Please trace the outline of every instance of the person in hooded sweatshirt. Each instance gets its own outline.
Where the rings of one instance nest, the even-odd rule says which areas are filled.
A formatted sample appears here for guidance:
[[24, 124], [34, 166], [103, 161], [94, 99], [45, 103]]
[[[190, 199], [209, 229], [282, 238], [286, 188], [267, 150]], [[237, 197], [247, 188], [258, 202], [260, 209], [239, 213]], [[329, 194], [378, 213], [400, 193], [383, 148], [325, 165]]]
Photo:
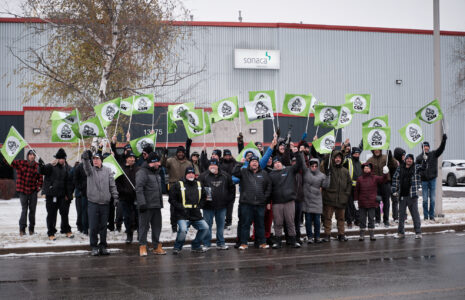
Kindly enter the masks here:
[[[344, 162], [343, 161], [343, 166], [348, 169], [352, 180], [352, 185], [353, 189], [346, 207], [345, 216], [348, 228], [351, 229], [353, 222], [356, 226], [360, 224], [359, 223], [359, 212], [354, 204], [354, 198], [353, 193], [356, 183], [358, 177], [362, 175], [362, 169], [360, 159], [361, 150], [357, 147], [353, 147], [351, 153], [346, 155]], [[348, 147], [346, 144], [345, 148], [346, 150], [350, 147], [350, 143]], [[348, 145], [348, 138], [346, 142]]]
[[357, 201], [360, 212], [360, 234], [359, 241], [363, 241], [365, 233], [367, 218], [368, 216], [368, 225], [370, 237], [372, 241], [376, 240], [374, 236], [374, 230], [375, 208], [379, 206], [379, 204], [376, 200], [377, 190], [378, 185], [382, 184], [388, 180], [389, 172], [389, 168], [386, 166], [383, 167], [383, 176], [377, 176], [372, 174], [373, 165], [370, 163], [365, 163], [362, 165], [363, 175], [358, 177], [354, 191], [354, 198], [356, 203]]
[[148, 231], [151, 227], [152, 235], [153, 253], [159, 255], [163, 255], [167, 253], [162, 249], [162, 245], [159, 240], [162, 224], [161, 208], [163, 208], [162, 191], [162, 185], [160, 175], [160, 158], [154, 151], [147, 156], [146, 161], [136, 173], [135, 184], [136, 190], [137, 204], [139, 212], [139, 256], [147, 256], [147, 237]]
[[319, 170], [319, 159], [313, 157], [309, 162], [309, 168], [305, 167], [303, 169], [303, 197], [302, 210], [305, 216], [305, 222], [308, 244], [316, 243], [320, 243], [320, 222], [323, 211], [322, 188], [327, 189], [330, 184], [330, 176], [323, 173]]
[[405, 234], [404, 223], [406, 219], [406, 210], [408, 206], [413, 220], [415, 233], [415, 239], [422, 239], [421, 230], [421, 222], [418, 210], [418, 192], [421, 187], [421, 173], [424, 167], [414, 163], [414, 158], [413, 154], [407, 154], [405, 158], [405, 163], [399, 166], [394, 174], [392, 181], [392, 187], [391, 191], [394, 196], [399, 198], [399, 216], [398, 233], [394, 238], [404, 238]]
[[67, 238], [73, 238], [74, 236], [71, 230], [68, 217], [70, 205], [73, 198], [73, 193], [74, 189], [73, 178], [71, 175], [71, 168], [66, 161], [67, 156], [64, 149], [60, 148], [55, 155], [55, 159], [52, 163], [45, 165], [42, 159], [39, 159], [39, 174], [44, 175], [44, 178], [42, 192], [46, 197], [47, 220], [48, 236], [50, 241], [55, 241], [57, 212], [60, 211], [61, 221], [61, 228], [60, 232], [66, 235]]
[[[391, 196], [392, 212], [392, 216], [395, 223], [398, 223], [399, 215], [399, 198], [392, 195]], [[406, 152], [405, 150], [399, 147], [398, 147], [394, 149], [394, 158], [396, 159], [398, 166], [400, 166], [404, 163]], [[391, 179], [393, 176], [393, 174], [391, 174]]]
[[206, 252], [206, 248], [202, 247], [202, 243], [208, 233], [209, 227], [205, 220], [203, 219], [201, 209], [205, 205], [206, 197], [206, 192], [201, 183], [201, 182], [196, 179], [194, 168], [188, 167], [185, 171], [185, 176], [180, 180], [174, 184], [169, 193], [169, 203], [175, 208], [174, 213], [178, 226], [178, 230], [173, 250], [173, 254], [176, 255], [180, 253], [183, 247], [189, 227], [192, 226], [197, 230], [196, 238], [191, 242], [191, 252], [200, 253]]
[[275, 236], [275, 240], [272, 246], [273, 249], [277, 249], [281, 248], [283, 228], [283, 225], [286, 224], [287, 232], [290, 246], [297, 248], [301, 246], [296, 240], [295, 217], [295, 201], [296, 197], [295, 182], [295, 177], [302, 168], [304, 159], [302, 155], [298, 155], [298, 150], [296, 146], [292, 148], [293, 153], [297, 155], [297, 162], [295, 164], [286, 168], [278, 157], [273, 160], [273, 170], [269, 175], [272, 185], [271, 197], [272, 201], [273, 219]]

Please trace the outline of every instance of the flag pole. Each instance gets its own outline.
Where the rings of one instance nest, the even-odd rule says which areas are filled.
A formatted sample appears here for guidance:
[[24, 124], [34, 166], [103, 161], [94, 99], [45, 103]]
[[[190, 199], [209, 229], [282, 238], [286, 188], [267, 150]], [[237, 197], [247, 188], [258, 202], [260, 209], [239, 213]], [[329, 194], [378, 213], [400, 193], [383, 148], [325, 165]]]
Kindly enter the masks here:
[[80, 139], [78, 139], [78, 148], [76, 161], [79, 161], [80, 153]]
[[[240, 112], [241, 108], [240, 101], [239, 99], [239, 132], [242, 132], [242, 128], [241, 115], [241, 110]], [[243, 109], [245, 109], [244, 107]]]
[[118, 115], [116, 123], [114, 132], [114, 136], [116, 135], [117, 131], [118, 123], [121, 112], [121, 101], [120, 99], [120, 104], [118, 112]]
[[276, 133], [276, 130], [274, 122], [274, 117], [272, 120], [273, 130], [273, 134]]
[[82, 133], [81, 132], [81, 125], [79, 116], [79, 112], [77, 108], [75, 108], [76, 110], [76, 115], [78, 122], [78, 132], [82, 141], [84, 148], [85, 149], [86, 149]]
[[167, 110], [166, 116], [167, 114], [166, 125], [167, 123], [166, 128], [166, 143], [165, 148], [168, 148], [168, 141], [169, 131], [168, 133], [169, 129], [169, 111]]
[[319, 127], [320, 127], [318, 124], [316, 131], [315, 136], [318, 136]]
[[[154, 127], [154, 122], [155, 108], [152, 114], [152, 126], [151, 130], [153, 131]], [[154, 103], [151, 104], [154, 106]]]
[[238, 132], [238, 128], [236, 124], [234, 119], [231, 121], [233, 121], [236, 131], [237, 132]]
[[130, 119], [128, 127], [128, 129], [127, 133], [131, 132], [130, 131], [131, 124], [132, 120], [132, 118], [134, 107], [134, 96], [132, 96], [132, 100], [131, 109]]
[[309, 121], [310, 113], [309, 111], [307, 118], [306, 126], [305, 133], [307, 133], [308, 129]]

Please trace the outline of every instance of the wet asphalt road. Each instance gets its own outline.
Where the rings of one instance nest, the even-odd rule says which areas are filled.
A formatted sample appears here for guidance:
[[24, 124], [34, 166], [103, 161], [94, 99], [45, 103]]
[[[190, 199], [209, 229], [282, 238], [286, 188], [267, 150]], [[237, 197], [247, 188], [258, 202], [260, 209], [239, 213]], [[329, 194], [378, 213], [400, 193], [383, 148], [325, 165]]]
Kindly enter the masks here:
[[300, 249], [262, 250], [250, 248], [244, 252], [233, 249], [218, 252], [215, 248], [204, 254], [195, 254], [186, 249], [178, 256], [172, 255], [170, 249], [167, 256], [138, 257], [136, 249], [122, 252], [106, 257], [90, 257], [86, 255], [77, 255], [42, 257], [0, 258], [0, 299], [50, 298], [135, 299], [240, 299], [244, 298], [305, 299], [465, 299], [465, 234], [448, 233], [424, 235], [423, 240], [414, 240], [412, 236], [400, 241], [390, 238], [361, 242], [354, 240], [344, 243], [334, 241], [329, 244], [305, 245]]

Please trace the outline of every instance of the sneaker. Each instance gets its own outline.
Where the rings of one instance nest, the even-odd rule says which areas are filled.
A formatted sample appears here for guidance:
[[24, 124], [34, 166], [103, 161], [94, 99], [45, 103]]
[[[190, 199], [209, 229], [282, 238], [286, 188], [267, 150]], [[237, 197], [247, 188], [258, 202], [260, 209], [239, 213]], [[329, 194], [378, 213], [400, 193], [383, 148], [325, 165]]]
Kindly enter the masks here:
[[394, 238], [397, 239], [404, 239], [405, 238], [405, 234], [397, 233], [399, 234], [394, 235]]
[[310, 236], [307, 241], [307, 244], [313, 244], [315, 242]]
[[331, 236], [330, 235], [326, 235], [320, 240], [323, 242], [330, 242], [331, 240]]
[[217, 250], [229, 250], [229, 247], [227, 245], [223, 245], [221, 246], [217, 246]]
[[387, 228], [389, 228], [390, 225], [389, 222], [385, 222], [387, 223], [384, 223], [384, 227]]
[[208, 250], [206, 250], [202, 247], [198, 247], [200, 248], [193, 248], [192, 247], [191, 252], [196, 253], [204, 253]]
[[339, 235], [338, 234], [338, 239], [340, 242], [344, 241], [344, 242], [348, 241], [348, 238], [343, 234]]
[[399, 223], [399, 220], [397, 219], [393, 221], [397, 224]]
[[53, 235], [52, 235], [48, 237], [50, 241], [56, 241], [56, 237]]
[[92, 248], [91, 252], [91, 256], [98, 256], [100, 255], [99, 250], [98, 248]]
[[272, 249], [281, 249], [282, 247], [282, 243], [279, 241], [276, 241], [274, 244], [273, 242]]
[[133, 233], [127, 233], [127, 237], [125, 243], [127, 244], [131, 244], [133, 240]]
[[258, 248], [263, 249], [269, 249], [269, 245], [265, 243], [258, 246], [260, 247]]
[[322, 242], [320, 238], [314, 238], [314, 243], [318, 244]]
[[177, 255], [182, 251], [179, 249], [173, 248], [173, 252], [172, 250], [173, 255]]
[[66, 237], [72, 239], [70, 238], [74, 238], [74, 236], [72, 232], [68, 232], [67, 234], [66, 232]]
[[376, 222], [375, 225], [375, 227], [380, 227], [380, 222]]
[[206, 253], [208, 251], [212, 248], [210, 246], [205, 246], [201, 247], [205, 250]]
[[248, 245], [242, 244], [237, 248], [240, 250], [246, 250], [248, 247]]
[[110, 253], [107, 249], [106, 247], [101, 247], [99, 253], [100, 251], [100, 255], [105, 256], [111, 255], [110, 254]]
[[422, 234], [420, 233], [415, 235], [415, 239], [422, 239]]
[[436, 221], [434, 217], [432, 218], [430, 218], [430, 222], [432, 223], [436, 223]]
[[238, 241], [237, 241], [234, 246], [235, 249], [238, 249], [241, 245], [242, 244]]

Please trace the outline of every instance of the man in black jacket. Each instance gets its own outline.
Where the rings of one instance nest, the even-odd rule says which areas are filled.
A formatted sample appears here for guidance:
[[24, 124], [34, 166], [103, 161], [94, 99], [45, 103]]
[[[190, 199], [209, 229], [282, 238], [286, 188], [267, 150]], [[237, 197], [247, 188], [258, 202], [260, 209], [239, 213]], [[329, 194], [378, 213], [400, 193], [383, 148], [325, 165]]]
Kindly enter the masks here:
[[247, 244], [250, 234], [250, 227], [253, 220], [256, 232], [255, 239], [255, 245], [264, 250], [270, 247], [267, 243], [266, 245], [264, 223], [265, 207], [270, 205], [271, 181], [268, 174], [259, 167], [259, 158], [255, 156], [252, 156], [246, 168], [242, 168], [242, 164], [239, 164], [234, 168], [233, 175], [240, 179], [240, 219], [241, 227], [240, 242], [241, 244], [239, 248], [241, 250], [247, 249]]
[[219, 169], [218, 160], [212, 158], [208, 170], [202, 173], [199, 178], [200, 181], [204, 187], [207, 195], [205, 204], [203, 208], [203, 216], [209, 227], [209, 231], [204, 240], [204, 246], [209, 248], [211, 245], [213, 218], [215, 218], [216, 224], [216, 240], [218, 250], [226, 250], [229, 248], [225, 244], [224, 236], [225, 218], [228, 205], [234, 200], [235, 192], [235, 187], [231, 175]]
[[61, 218], [61, 228], [60, 232], [66, 235], [67, 238], [73, 238], [74, 236], [71, 231], [68, 217], [70, 205], [73, 195], [74, 186], [73, 185], [73, 179], [70, 173], [71, 169], [66, 161], [67, 154], [61, 147], [55, 155], [56, 160], [50, 164], [45, 165], [42, 159], [39, 159], [39, 174], [44, 175], [43, 192], [46, 196], [47, 222], [48, 233], [49, 240], [54, 241], [56, 240], [55, 233], [57, 232], [56, 227], [57, 211], [59, 210]]
[[[232, 155], [231, 151], [228, 149], [224, 149], [222, 158], [220, 161], [220, 169], [225, 172], [232, 176], [232, 172], [237, 162]], [[234, 190], [231, 190], [231, 199], [232, 199], [227, 208], [225, 222], [225, 228], [230, 227], [232, 224], [232, 218], [234, 206], [236, 191], [235, 187]]]
[[196, 238], [192, 241], [191, 248], [192, 252], [202, 253], [206, 251], [201, 244], [207, 234], [209, 229], [208, 225], [202, 216], [201, 209], [204, 205], [206, 198], [206, 193], [202, 186], [201, 182], [196, 180], [195, 175], [195, 171], [193, 167], [188, 167], [185, 171], [185, 177], [175, 183], [169, 192], [169, 202], [174, 208], [174, 216], [177, 221], [178, 229], [176, 240], [173, 249], [173, 254], [179, 254], [184, 244], [189, 227], [192, 225], [197, 231]]
[[153, 252], [154, 254], [163, 255], [167, 253], [162, 248], [162, 244], [158, 242], [161, 231], [162, 221], [161, 208], [163, 208], [162, 192], [161, 179], [159, 174], [160, 164], [161, 166], [160, 158], [156, 153], [152, 152], [147, 157], [146, 162], [142, 165], [141, 169], [137, 171], [135, 180], [136, 186], [137, 203], [139, 211], [139, 234], [140, 256], [147, 256], [147, 233], [151, 226], [152, 232], [152, 243], [154, 248]]
[[[82, 163], [79, 163], [75, 168], [73, 174], [73, 180], [75, 187], [75, 196], [80, 195], [81, 199], [81, 218], [80, 222], [81, 224], [81, 233], [88, 235], [89, 224], [88, 219], [88, 210], [87, 187], [87, 177]], [[89, 156], [93, 155], [90, 152]], [[86, 150], [89, 151], [91, 150]]]
[[[438, 173], [438, 159], [442, 154], [445, 148], [447, 138], [447, 134], [443, 134], [442, 140], [440, 146], [435, 151], [430, 151], [430, 144], [426, 141], [422, 143], [423, 153], [417, 156], [416, 160], [416, 164], [422, 166], [421, 176], [422, 186], [423, 207], [424, 219], [425, 221], [430, 220], [434, 222], [435, 220], [435, 202], [436, 184], [436, 180]], [[430, 199], [429, 208], [428, 205], [428, 198]]]
[[128, 152], [126, 156], [126, 163], [123, 165], [121, 167], [126, 176], [119, 176], [116, 180], [116, 184], [119, 195], [120, 202], [119, 203], [122, 210], [123, 216], [123, 220], [126, 230], [127, 237], [126, 242], [128, 244], [132, 243], [133, 239], [133, 234], [134, 230], [138, 230], [137, 222], [138, 216], [136, 207], [135, 203], [136, 195], [135, 189], [136, 181], [135, 183], [136, 173], [139, 169], [135, 164], [136, 158], [134, 152]]

